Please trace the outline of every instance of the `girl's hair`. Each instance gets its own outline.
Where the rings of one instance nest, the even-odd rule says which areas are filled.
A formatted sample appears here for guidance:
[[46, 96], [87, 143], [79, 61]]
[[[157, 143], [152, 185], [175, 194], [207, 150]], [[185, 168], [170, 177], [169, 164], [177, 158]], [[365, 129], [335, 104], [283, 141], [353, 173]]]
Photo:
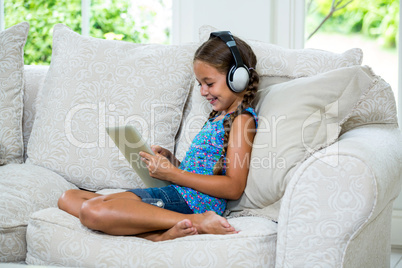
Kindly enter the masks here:
[[[225, 130], [222, 154], [220, 158], [214, 167], [214, 175], [222, 174], [226, 154], [227, 150], [231, 126], [235, 118], [239, 115], [247, 112], [243, 111], [247, 108], [251, 106], [256, 94], [259, 82], [259, 74], [255, 71], [257, 62], [256, 56], [250, 46], [245, 42], [235, 36], [233, 36], [241, 56], [244, 64], [249, 68], [250, 78], [247, 88], [242, 92], [245, 92], [242, 103], [237, 108], [237, 110], [224, 119], [223, 125]], [[235, 63], [234, 58], [228, 46], [218, 37], [212, 37], [200, 46], [195, 53], [194, 60], [202, 61], [215, 68], [221, 73], [227, 75], [230, 69]], [[208, 120], [217, 116], [218, 112], [216, 111], [212, 111], [209, 116]]]

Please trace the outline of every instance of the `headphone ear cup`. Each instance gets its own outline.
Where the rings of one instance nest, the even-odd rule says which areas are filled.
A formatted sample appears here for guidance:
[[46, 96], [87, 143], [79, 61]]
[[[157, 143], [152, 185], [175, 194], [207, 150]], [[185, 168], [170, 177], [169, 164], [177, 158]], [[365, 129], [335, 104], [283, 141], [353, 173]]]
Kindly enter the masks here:
[[247, 68], [243, 67], [236, 68], [236, 66], [233, 66], [228, 73], [227, 80], [228, 87], [233, 91], [237, 93], [239, 93], [245, 90], [249, 82], [249, 72]]

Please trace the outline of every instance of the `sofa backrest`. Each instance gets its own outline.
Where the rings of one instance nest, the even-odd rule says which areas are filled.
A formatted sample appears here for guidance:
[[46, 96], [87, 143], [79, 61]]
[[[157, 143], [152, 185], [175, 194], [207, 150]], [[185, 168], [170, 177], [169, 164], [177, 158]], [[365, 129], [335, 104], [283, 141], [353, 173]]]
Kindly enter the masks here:
[[130, 164], [142, 163], [136, 158], [131, 159], [129, 164], [106, 132], [106, 127], [111, 127], [132, 124], [139, 130], [150, 144], [158, 144], [173, 151], [175, 138], [182, 116], [183, 107], [193, 80], [192, 60], [197, 44], [170, 45], [152, 44], [135, 44], [128, 42], [113, 40], [108, 40], [82, 36], [64, 25], [58, 23], [53, 30], [52, 60], [43, 85], [38, 94], [36, 104], [36, 115], [28, 143], [26, 163], [42, 166], [57, 173], [76, 186], [90, 190], [97, 190], [107, 188], [135, 188], [144, 187], [143, 182], [133, 170]]
[[31, 65], [24, 65], [24, 94], [23, 123], [22, 130], [23, 128], [24, 151], [24, 162], [27, 157], [27, 147], [35, 117], [36, 113], [36, 101], [39, 90], [42, 88], [49, 68], [49, 66]]

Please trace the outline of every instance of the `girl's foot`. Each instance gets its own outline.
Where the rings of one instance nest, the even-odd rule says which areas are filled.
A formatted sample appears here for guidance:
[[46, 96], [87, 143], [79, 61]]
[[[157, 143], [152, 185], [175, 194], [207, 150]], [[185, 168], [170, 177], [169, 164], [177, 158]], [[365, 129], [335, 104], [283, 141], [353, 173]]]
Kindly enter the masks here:
[[216, 214], [216, 213], [212, 211], [208, 211], [202, 214], [196, 214], [201, 216], [199, 216], [199, 221], [194, 221], [194, 225], [195, 225], [197, 229], [199, 234], [234, 234], [238, 233], [233, 226], [231, 226], [227, 220], [227, 219]]
[[193, 225], [191, 221], [187, 219], [186, 219], [179, 222], [171, 228], [163, 233], [161, 234], [161, 238], [159, 241], [169, 240], [181, 237], [189, 236], [190, 235], [194, 235], [199, 234], [197, 230]]
[[138, 236], [155, 242], [169, 240], [182, 237], [198, 234], [197, 230], [193, 225], [191, 221], [187, 219], [184, 219], [173, 226], [173, 227], [168, 230], [164, 232], [154, 232], [142, 234], [138, 235]]

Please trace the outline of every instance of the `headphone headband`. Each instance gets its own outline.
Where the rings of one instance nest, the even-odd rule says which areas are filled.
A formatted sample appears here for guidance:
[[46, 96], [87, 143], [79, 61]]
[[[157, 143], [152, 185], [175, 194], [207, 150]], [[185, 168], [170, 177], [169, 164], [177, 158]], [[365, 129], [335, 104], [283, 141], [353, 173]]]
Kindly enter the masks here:
[[235, 65], [231, 67], [227, 75], [227, 83], [229, 88], [233, 91], [238, 93], [243, 91], [247, 87], [249, 80], [249, 71], [247, 66], [243, 62], [240, 52], [237, 47], [234, 39], [230, 31], [221, 31], [217, 32], [212, 32], [209, 39], [216, 37], [220, 38], [229, 48], [234, 59]]
[[210, 35], [210, 38], [215, 37], [219, 37], [221, 40], [225, 42], [225, 43], [229, 48], [234, 58], [236, 68], [243, 67], [244, 67], [244, 63], [243, 62], [239, 51], [236, 45], [236, 43], [230, 31], [220, 31], [216, 32], [212, 32]]

